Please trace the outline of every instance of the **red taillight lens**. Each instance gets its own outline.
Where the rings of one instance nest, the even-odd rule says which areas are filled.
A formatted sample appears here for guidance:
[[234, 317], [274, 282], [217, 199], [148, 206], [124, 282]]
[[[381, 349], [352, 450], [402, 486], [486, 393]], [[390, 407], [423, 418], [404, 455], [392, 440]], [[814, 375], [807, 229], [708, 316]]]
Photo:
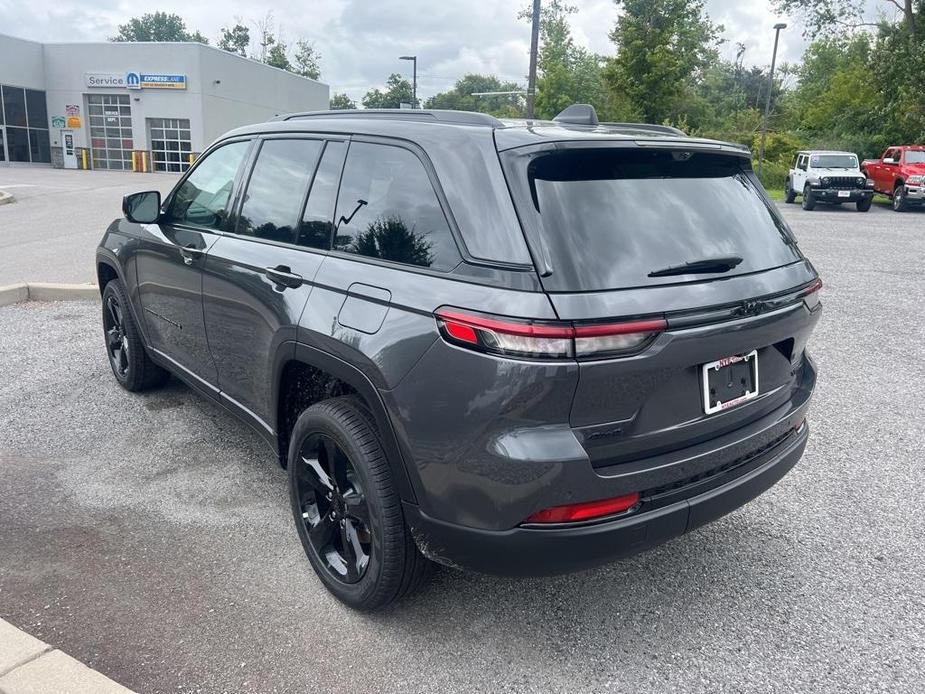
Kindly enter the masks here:
[[631, 510], [640, 502], [640, 493], [632, 493], [620, 497], [554, 507], [533, 514], [526, 519], [524, 523], [566, 523], [590, 520], [613, 515]]
[[820, 302], [819, 293], [823, 286], [822, 280], [818, 278], [804, 290], [800, 295], [807, 307], [811, 310], [815, 308]]
[[436, 314], [441, 332], [445, 339], [456, 344], [498, 354], [542, 358], [617, 356], [637, 351], [668, 325], [662, 318], [611, 324], [596, 324], [592, 325], [555, 322], [523, 321], [499, 318], [450, 309], [439, 309]]

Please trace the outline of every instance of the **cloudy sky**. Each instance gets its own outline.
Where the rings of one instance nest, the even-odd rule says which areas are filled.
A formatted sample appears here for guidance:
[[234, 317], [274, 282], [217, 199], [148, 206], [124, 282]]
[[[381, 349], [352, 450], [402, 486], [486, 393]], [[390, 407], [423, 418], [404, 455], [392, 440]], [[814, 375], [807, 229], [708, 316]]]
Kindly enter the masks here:
[[[417, 54], [419, 63], [419, 93], [423, 98], [449, 87], [460, 76], [468, 72], [490, 73], [506, 80], [526, 81], [529, 44], [529, 23], [517, 19], [518, 10], [529, 4], [529, 0], [278, 0], [273, 6], [274, 23], [284, 39], [292, 44], [300, 36], [314, 41], [322, 56], [322, 79], [336, 91], [344, 91], [358, 100], [369, 87], [380, 86], [391, 71], [410, 71], [410, 63], [397, 61], [399, 54]], [[107, 0], [86, 0], [79, 2], [64, 0], [0, 0], [0, 32], [40, 41], [99, 41], [115, 34], [118, 26], [132, 16], [157, 9], [182, 15], [190, 29], [198, 29], [215, 44], [221, 26], [239, 21], [251, 27], [252, 38], [265, 11], [244, 0], [204, 0], [194, 3], [176, 0], [141, 4]], [[776, 21], [787, 21], [790, 27], [782, 33], [779, 60], [798, 61], [805, 47], [801, 26], [792, 18], [777, 16], [769, 0], [706, 0], [707, 10], [714, 22], [725, 25], [723, 54], [731, 58], [737, 41], [746, 44], [745, 64], [768, 65], [773, 44], [773, 26]], [[598, 53], [613, 54], [614, 48], [608, 37], [618, 13], [612, 0], [571, 0], [579, 9], [571, 18], [575, 40]], [[867, 0], [872, 7], [886, 3]]]

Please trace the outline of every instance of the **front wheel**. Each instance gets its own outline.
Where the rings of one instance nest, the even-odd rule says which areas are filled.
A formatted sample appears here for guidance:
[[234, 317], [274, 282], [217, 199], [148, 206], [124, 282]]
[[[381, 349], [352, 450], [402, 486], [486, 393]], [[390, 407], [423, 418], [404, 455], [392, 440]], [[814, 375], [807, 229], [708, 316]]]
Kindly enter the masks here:
[[784, 197], [786, 204], [792, 204], [796, 198], [796, 194], [793, 190], [791, 181], [789, 177], [788, 177], [785, 183]]
[[893, 195], [893, 210], [899, 212], [907, 212], [909, 208], [905, 185], [901, 183], [895, 187]]
[[127, 293], [120, 279], [113, 279], [106, 284], [102, 297], [102, 318], [107, 355], [114, 376], [119, 384], [127, 390], [135, 392], [157, 387], [164, 384], [169, 378], [169, 373], [151, 361], [145, 350], [140, 332], [132, 314]]
[[812, 188], [807, 184], [804, 188], [803, 193], [802, 208], [805, 210], [810, 211], [815, 208], [816, 202]]
[[857, 211], [862, 212], [866, 212], [870, 210], [872, 203], [872, 197], [867, 198], [856, 201], [856, 205]]
[[291, 506], [303, 549], [320, 580], [335, 597], [352, 608], [368, 612], [386, 606], [421, 586], [430, 574], [431, 563], [421, 555], [405, 523], [400, 499], [394, 487], [389, 466], [374, 423], [363, 405], [353, 397], [340, 397], [321, 402], [308, 408], [299, 417], [291, 434], [288, 461]]

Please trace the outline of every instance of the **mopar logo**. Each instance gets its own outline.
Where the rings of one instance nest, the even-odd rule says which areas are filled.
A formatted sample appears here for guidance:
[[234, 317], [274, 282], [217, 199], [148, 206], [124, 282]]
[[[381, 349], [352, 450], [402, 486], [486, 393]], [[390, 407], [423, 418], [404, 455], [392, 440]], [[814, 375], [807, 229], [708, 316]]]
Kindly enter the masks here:
[[139, 74], [135, 72], [128, 72], [125, 77], [125, 86], [129, 89], [141, 89], [141, 79]]

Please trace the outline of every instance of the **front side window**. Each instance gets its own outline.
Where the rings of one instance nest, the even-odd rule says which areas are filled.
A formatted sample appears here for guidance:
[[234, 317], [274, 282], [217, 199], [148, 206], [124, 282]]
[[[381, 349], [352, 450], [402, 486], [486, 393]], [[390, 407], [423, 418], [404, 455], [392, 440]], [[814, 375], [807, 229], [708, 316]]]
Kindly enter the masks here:
[[341, 185], [336, 214], [334, 250], [400, 263], [447, 270], [457, 266], [461, 258], [436, 194], [422, 163], [411, 151], [395, 146], [353, 142], [349, 148]]
[[305, 194], [323, 145], [323, 141], [303, 139], [283, 140], [272, 139], [263, 142], [246, 190], [235, 233], [281, 242], [295, 243], [296, 228]]
[[303, 217], [300, 223], [296, 243], [302, 246], [325, 250], [330, 250], [334, 228], [333, 224], [338, 186], [347, 144], [337, 141], [331, 141], [326, 144], [323, 155], [314, 177]]
[[807, 159], [805, 155], [802, 155], [799, 157], [798, 168], [804, 171], [807, 169]]
[[202, 159], [174, 194], [167, 217], [169, 222], [185, 224], [217, 230], [223, 226], [227, 217], [227, 204], [233, 188], [235, 178], [250, 144], [247, 140], [222, 146]]

